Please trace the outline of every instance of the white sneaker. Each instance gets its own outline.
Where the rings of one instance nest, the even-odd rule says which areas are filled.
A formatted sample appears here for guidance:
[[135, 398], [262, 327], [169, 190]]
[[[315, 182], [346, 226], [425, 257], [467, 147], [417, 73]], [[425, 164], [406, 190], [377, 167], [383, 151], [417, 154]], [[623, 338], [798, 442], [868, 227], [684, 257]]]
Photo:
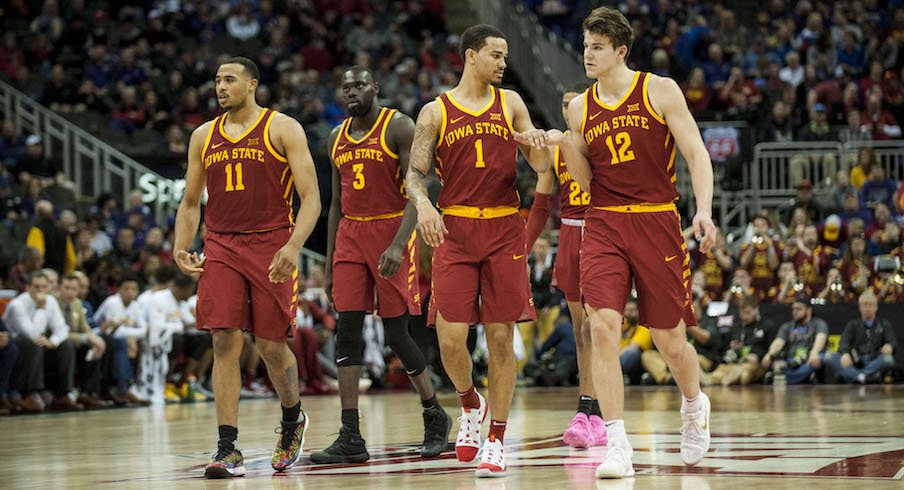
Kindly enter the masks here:
[[689, 466], [693, 466], [699, 463], [708, 451], [710, 443], [710, 429], [709, 425], [711, 408], [710, 400], [702, 391], [699, 396], [702, 397], [700, 410], [694, 413], [686, 413], [683, 406], [681, 410], [682, 426], [681, 430], [682, 438], [680, 450], [681, 456], [685, 465]]
[[627, 439], [622, 437], [617, 437], [608, 439], [606, 456], [602, 463], [597, 467], [596, 476], [601, 479], [633, 477], [635, 473], [633, 467], [631, 460], [633, 453], [633, 449]]
[[482, 478], [504, 477], [506, 473], [506, 466], [504, 456], [504, 447], [502, 442], [491, 438], [485, 441], [482, 450], [481, 460], [476, 471], [476, 476]]
[[480, 432], [487, 413], [487, 404], [484, 398], [478, 392], [477, 394], [480, 404], [479, 409], [473, 409], [466, 411], [462, 407], [462, 414], [458, 421], [460, 425], [455, 448], [458, 460], [465, 463], [473, 461], [476, 457], [481, 445], [481, 437]]

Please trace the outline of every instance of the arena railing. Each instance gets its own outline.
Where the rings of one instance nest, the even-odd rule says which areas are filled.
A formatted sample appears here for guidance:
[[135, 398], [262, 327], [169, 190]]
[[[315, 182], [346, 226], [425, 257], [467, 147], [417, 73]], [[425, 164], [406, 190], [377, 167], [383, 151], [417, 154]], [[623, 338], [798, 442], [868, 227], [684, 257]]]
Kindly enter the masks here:
[[561, 97], [566, 85], [578, 82], [587, 82], [580, 55], [572, 49], [559, 37], [542, 26], [535, 15], [519, 1], [503, 0], [469, 0], [470, 6], [477, 16], [479, 22], [496, 26], [507, 35], [509, 51], [508, 64], [510, 69], [517, 73], [521, 85], [530, 93], [535, 105], [549, 124], [558, 127], [565, 127], [561, 114]]
[[861, 148], [869, 148], [873, 150], [876, 161], [883, 165], [887, 177], [898, 182], [904, 181], [904, 140], [886, 140], [882, 141], [873, 141], [853, 142], [843, 145], [843, 162], [846, 170], [857, 164], [857, 158]]

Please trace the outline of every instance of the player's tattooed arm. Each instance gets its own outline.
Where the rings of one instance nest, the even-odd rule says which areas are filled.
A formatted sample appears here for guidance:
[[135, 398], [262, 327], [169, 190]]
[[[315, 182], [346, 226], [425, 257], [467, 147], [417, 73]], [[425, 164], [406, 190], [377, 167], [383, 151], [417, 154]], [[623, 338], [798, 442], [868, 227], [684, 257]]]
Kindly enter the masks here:
[[426, 185], [426, 178], [430, 169], [439, 135], [439, 113], [438, 102], [434, 101], [424, 106], [418, 116], [410, 153], [408, 170], [406, 176], [406, 182], [409, 201], [416, 206], [418, 214], [418, 227], [426, 243], [432, 247], [436, 247], [444, 242], [444, 234], [448, 232], [439, 213], [430, 201]]

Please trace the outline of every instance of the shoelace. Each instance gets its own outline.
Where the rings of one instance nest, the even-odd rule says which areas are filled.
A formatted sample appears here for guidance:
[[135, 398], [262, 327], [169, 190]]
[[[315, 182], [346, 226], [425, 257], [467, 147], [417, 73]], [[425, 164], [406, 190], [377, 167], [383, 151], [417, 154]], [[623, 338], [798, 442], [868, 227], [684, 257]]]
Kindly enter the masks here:
[[213, 458], [215, 461], [224, 460], [232, 452], [237, 450], [237, 448], [230, 449], [230, 448], [223, 446], [218, 446], [218, 451], [214, 454]]
[[703, 413], [695, 413], [693, 414], [687, 414], [687, 421], [682, 424], [681, 432], [683, 436], [685, 436], [688, 441], [697, 444], [702, 444], [703, 440], [702, 433], [702, 423]]
[[497, 453], [494, 449], [495, 444], [491, 443], [488, 440], [481, 449], [481, 459], [485, 462], [497, 466], [502, 467], [502, 452]]
[[[468, 443], [477, 444], [478, 442], [476, 438], [472, 438], [471, 434], [475, 432], [479, 434], [479, 425], [475, 424], [472, 424], [469, 415], [461, 415], [457, 420], [462, 428], [466, 428], [466, 433], [465, 437], [460, 441], [463, 443]], [[474, 430], [475, 426], [477, 426], [477, 431]]]
[[274, 429], [274, 433], [281, 435], [280, 440], [280, 447], [285, 450], [289, 449], [291, 445], [297, 429], [300, 425], [300, 423], [292, 423], [288, 424], [281, 424], [281, 426]]

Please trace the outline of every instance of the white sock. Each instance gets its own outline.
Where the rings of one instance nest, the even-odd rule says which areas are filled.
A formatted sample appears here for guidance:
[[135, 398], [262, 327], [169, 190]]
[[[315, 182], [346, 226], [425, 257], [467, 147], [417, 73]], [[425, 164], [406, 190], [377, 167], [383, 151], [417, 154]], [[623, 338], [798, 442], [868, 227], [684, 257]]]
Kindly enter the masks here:
[[693, 413], [702, 410], [702, 392], [700, 392], [695, 398], [691, 399], [685, 398], [683, 396], [682, 407], [685, 413]]
[[610, 440], [616, 438], [621, 438], [626, 439], [627, 437], [623, 419], [619, 419], [615, 420], [610, 420], [605, 422], [607, 436]]

